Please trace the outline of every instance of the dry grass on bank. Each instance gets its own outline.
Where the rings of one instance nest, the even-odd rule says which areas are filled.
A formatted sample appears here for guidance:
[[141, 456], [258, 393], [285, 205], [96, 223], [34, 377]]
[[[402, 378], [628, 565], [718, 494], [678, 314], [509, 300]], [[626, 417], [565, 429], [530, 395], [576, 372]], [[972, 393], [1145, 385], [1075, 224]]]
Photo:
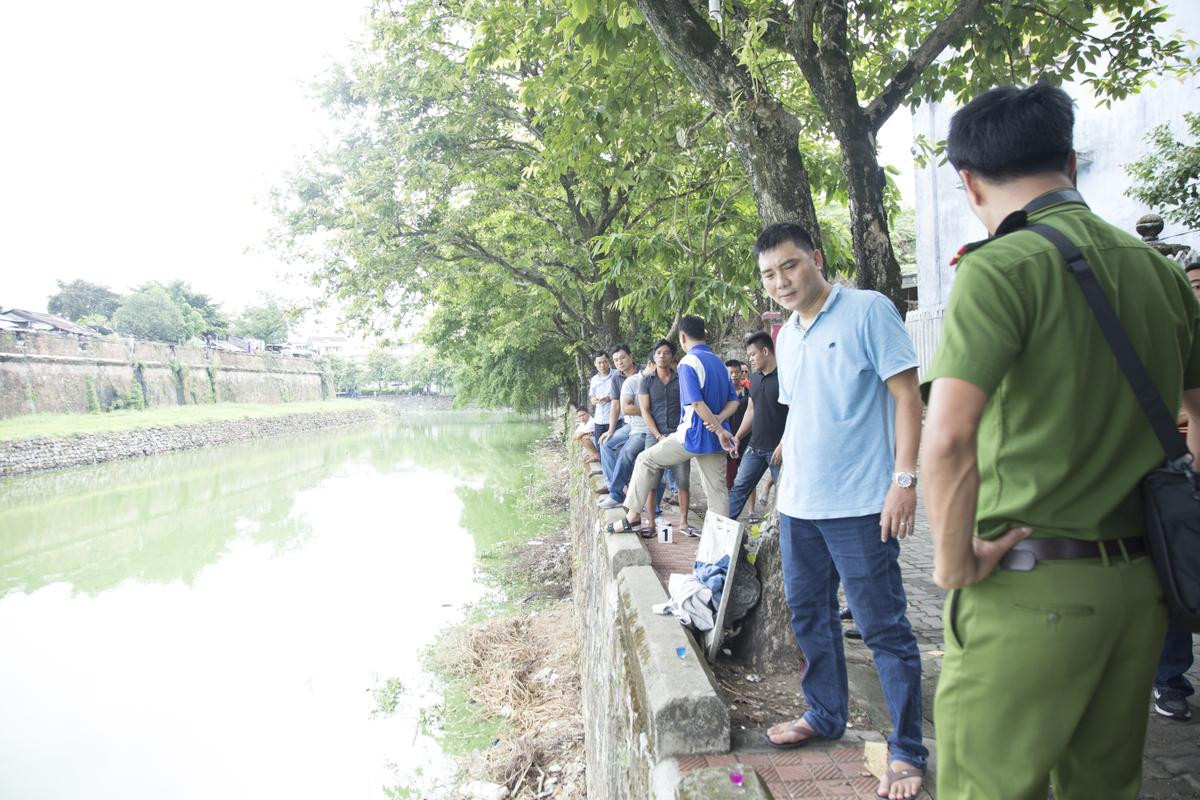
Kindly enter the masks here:
[[458, 629], [445, 641], [434, 658], [439, 671], [460, 678], [469, 685], [468, 695], [485, 713], [505, 718], [508, 732], [494, 745], [478, 754], [468, 769], [472, 776], [507, 786], [513, 799], [532, 800], [537, 798], [580, 799], [585, 797], [583, 734], [577, 648], [570, 604], [560, 603], [527, 615], [495, 619]]

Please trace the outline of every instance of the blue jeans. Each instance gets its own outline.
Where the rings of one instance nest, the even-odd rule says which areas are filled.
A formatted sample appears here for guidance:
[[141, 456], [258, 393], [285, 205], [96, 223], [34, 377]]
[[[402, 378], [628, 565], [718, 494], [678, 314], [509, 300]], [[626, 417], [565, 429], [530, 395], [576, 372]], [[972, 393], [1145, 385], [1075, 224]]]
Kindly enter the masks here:
[[842, 626], [840, 621], [837, 595], [839, 576], [857, 626], [875, 661], [894, 729], [888, 739], [890, 757], [924, 769], [929, 752], [922, 742], [921, 662], [917, 644], [905, 614], [907, 602], [898, 562], [899, 544], [894, 538], [880, 542], [879, 514], [851, 518], [803, 520], [780, 514], [780, 541], [786, 598], [792, 613], [792, 630], [808, 664], [801, 683], [809, 709], [804, 716], [804, 722], [823, 738], [839, 738], [844, 732], [848, 718], [848, 688]]
[[605, 480], [611, 491], [617, 460], [621, 450], [629, 436], [630, 429], [629, 425], [620, 424], [605, 443], [598, 443], [600, 462]]
[[741, 462], [733, 485], [730, 491], [728, 516], [736, 520], [742, 512], [747, 499], [754, 491], [765, 472], [770, 469], [773, 479], [778, 481], [779, 465], [771, 463], [773, 451], [748, 446], [741, 457]]
[[618, 502], [623, 502], [625, 498], [625, 489], [633, 473], [634, 466], [637, 456], [652, 442], [648, 441], [651, 436], [646, 432], [628, 434], [624, 445], [620, 450], [614, 470], [613, 478], [609, 483], [610, 488], [609, 497]]
[[1191, 633], [1170, 622], [1168, 627], [1164, 645], [1156, 672], [1154, 686], [1161, 691], [1170, 689], [1182, 691], [1186, 697], [1194, 694], [1194, 688], [1184, 675], [1192, 666], [1194, 659]]

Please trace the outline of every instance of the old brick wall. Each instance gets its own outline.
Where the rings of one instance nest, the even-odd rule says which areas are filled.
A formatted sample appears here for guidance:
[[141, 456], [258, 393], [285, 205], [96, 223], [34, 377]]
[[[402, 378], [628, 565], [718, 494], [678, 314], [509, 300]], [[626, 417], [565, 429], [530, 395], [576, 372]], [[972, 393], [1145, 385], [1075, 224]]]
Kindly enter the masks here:
[[100, 405], [106, 407], [132, 392], [135, 382], [140, 383], [147, 404], [154, 406], [210, 403], [216, 401], [270, 403], [324, 399], [331, 394], [317, 362], [273, 355], [246, 354], [114, 338], [95, 338], [33, 332], [0, 331], [0, 418], [32, 413], [84, 413], [89, 411], [88, 397], [90, 384]]

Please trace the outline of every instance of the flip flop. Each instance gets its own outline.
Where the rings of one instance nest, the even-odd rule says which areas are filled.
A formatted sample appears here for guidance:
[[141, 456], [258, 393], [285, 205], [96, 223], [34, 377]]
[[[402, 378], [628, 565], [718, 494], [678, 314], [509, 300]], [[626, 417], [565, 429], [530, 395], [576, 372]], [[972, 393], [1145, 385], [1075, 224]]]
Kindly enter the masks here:
[[882, 783], [876, 794], [877, 797], [886, 798], [890, 797], [890, 791], [891, 787], [896, 781], [914, 778], [920, 779], [921, 783], [918, 787], [915, 793], [909, 796], [910, 800], [918, 797], [922, 793], [923, 787], [924, 770], [910, 766], [905, 769], [895, 770], [889, 765], [885, 771], [884, 780], [887, 786], [885, 791]]
[[646, 539], [654, 539], [658, 536], [656, 532], [653, 528], [646, 526], [638, 527], [637, 531], [636, 531], [641, 538]]
[[608, 533], [629, 533], [636, 532], [641, 525], [641, 519], [631, 522], [624, 518], [606, 524], [604, 530]]
[[680, 532], [685, 535], [691, 537], [700, 537], [702, 534], [701, 530], [692, 526], [688, 525], [683, 527]]
[[776, 749], [785, 750], [795, 749], [804, 746], [810, 742], [823, 738], [809, 727], [801, 718], [788, 723], [779, 733], [785, 734], [790, 733], [800, 733], [803, 737], [795, 741], [783, 742], [776, 742], [771, 738], [770, 729], [764, 736], [767, 744]]

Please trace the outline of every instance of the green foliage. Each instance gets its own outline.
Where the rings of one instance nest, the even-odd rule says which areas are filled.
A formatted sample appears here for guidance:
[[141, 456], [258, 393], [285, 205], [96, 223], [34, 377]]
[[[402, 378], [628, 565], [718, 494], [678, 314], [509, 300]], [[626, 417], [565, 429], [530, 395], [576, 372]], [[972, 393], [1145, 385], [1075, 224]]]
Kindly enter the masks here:
[[328, 359], [328, 363], [332, 378], [333, 385], [337, 393], [347, 393], [357, 391], [364, 379], [361, 367], [355, 362], [331, 354]]
[[102, 411], [98, 396], [94, 376], [85, 376], [85, 392], [88, 411], [94, 414]]
[[270, 296], [266, 296], [262, 304], [245, 308], [233, 324], [233, 332], [239, 336], [261, 339], [267, 344], [285, 344], [294, 324], [293, 315]]
[[1168, 125], [1155, 127], [1147, 137], [1149, 152], [1138, 160], [1125, 165], [1126, 172], [1136, 181], [1125, 193], [1160, 211], [1166, 219], [1194, 229], [1200, 228], [1200, 113], [1183, 113], [1183, 119], [1186, 124], [1187, 138], [1177, 138]]
[[96, 316], [105, 321], [112, 317], [121, 302], [121, 297], [106, 287], [78, 279], [68, 283], [60, 280], [56, 281], [59, 290], [48, 298], [47, 309], [50, 314], [82, 323], [82, 318]]
[[215, 367], [210, 365], [206, 367], [206, 371], [208, 379], [209, 389], [209, 398], [212, 403], [216, 404], [219, 400], [216, 377], [217, 372]]
[[147, 406], [143, 390], [140, 381], [135, 380], [128, 391], [117, 395], [109, 404], [105, 410], [110, 411], [127, 410], [144, 410]]
[[186, 281], [174, 280], [164, 286], [183, 314], [190, 320], [193, 331], [191, 335], [223, 335], [228, 333], [230, 325], [229, 321], [220, 310], [220, 306], [204, 294], [194, 291]]
[[107, 316], [97, 313], [83, 315], [74, 321], [85, 327], [99, 328], [103, 327], [106, 328], [111, 327], [111, 321]]
[[630, 32], [604, 37], [576, 4], [419, 0], [376, 10], [372, 41], [352, 66], [336, 70], [322, 88], [327, 107], [348, 132], [335, 147], [310, 159], [274, 198], [281, 225], [276, 244], [292, 256], [316, 264], [313, 280], [348, 306], [353, 321], [378, 331], [436, 306], [420, 338], [446, 363], [454, 364], [459, 394], [487, 405], [531, 405], [555, 388], [577, 382], [576, 357], [642, 331], [648, 339], [667, 333], [681, 313], [699, 313], [715, 320], [752, 308], [744, 287], [754, 279], [746, 248], [759, 226], [746, 180], [732, 167], [719, 120], [712, 118], [664, 61], [654, 40], [630, 27], [641, 17], [628, 11], [616, 21]]
[[193, 334], [192, 322], [186, 320], [179, 308], [164, 288], [158, 285], [149, 285], [128, 296], [112, 316], [113, 328], [119, 332], [139, 338], [157, 341], [179, 343], [185, 341]]
[[383, 389], [385, 385], [399, 379], [400, 369], [400, 362], [394, 353], [385, 349], [376, 347], [367, 355], [365, 367], [365, 375], [366, 379], [375, 383], [377, 389]]
[[399, 370], [398, 379], [409, 390], [445, 390], [454, 387], [457, 369], [456, 365], [441, 357], [431, 348], [423, 348], [404, 363]]

